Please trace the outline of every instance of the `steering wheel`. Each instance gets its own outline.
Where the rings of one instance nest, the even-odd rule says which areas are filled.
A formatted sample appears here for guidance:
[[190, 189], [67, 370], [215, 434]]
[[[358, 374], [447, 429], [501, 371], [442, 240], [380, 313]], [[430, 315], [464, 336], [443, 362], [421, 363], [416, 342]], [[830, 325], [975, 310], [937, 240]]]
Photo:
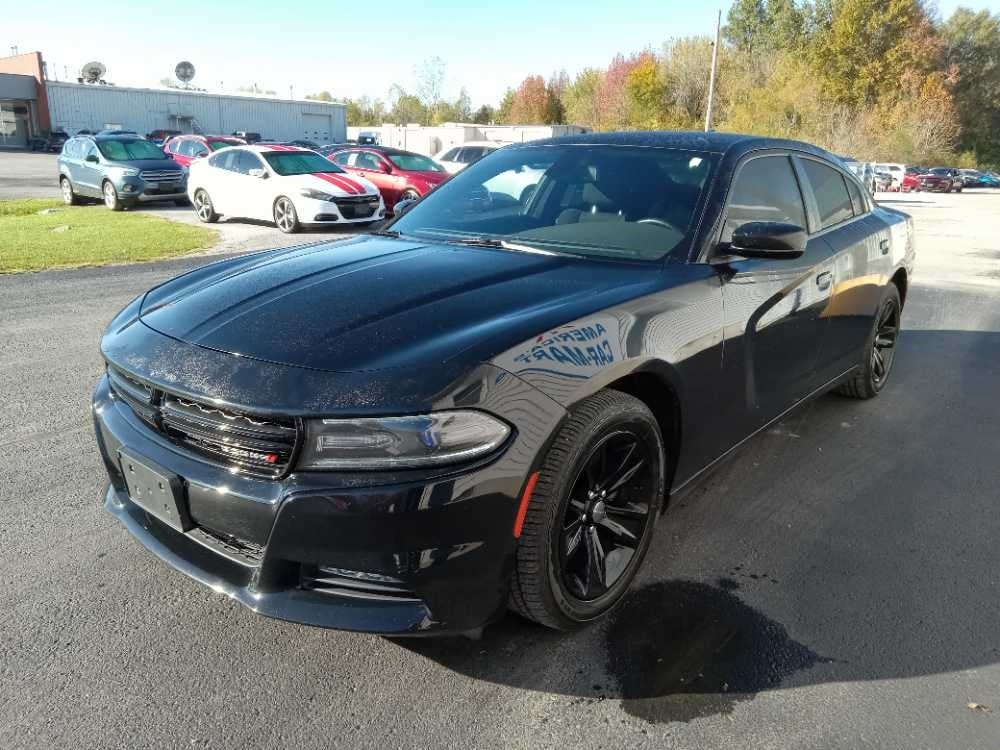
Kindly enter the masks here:
[[682, 234], [677, 228], [668, 222], [657, 218], [645, 218], [638, 221], [637, 223], [642, 224], [644, 223], [658, 225], [678, 233], [678, 234]]

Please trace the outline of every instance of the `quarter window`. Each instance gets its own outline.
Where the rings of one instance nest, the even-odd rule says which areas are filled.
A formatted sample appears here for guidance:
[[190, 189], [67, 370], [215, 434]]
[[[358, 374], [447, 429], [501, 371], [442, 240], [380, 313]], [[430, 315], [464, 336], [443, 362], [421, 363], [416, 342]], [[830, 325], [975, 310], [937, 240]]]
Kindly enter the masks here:
[[814, 193], [819, 213], [822, 228], [826, 228], [842, 222], [850, 218], [855, 214], [851, 199], [848, 193], [844, 177], [836, 170], [811, 159], [802, 159], [801, 163]]
[[759, 221], [784, 222], [806, 228], [806, 222], [804, 206], [800, 189], [788, 156], [769, 156], [750, 160], [741, 169], [731, 190], [731, 195], [721, 238], [721, 242], [731, 242], [734, 231], [744, 223]]
[[865, 214], [867, 211], [867, 205], [864, 200], [857, 185], [852, 180], [846, 180], [846, 182], [854, 210], [854, 215], [859, 216]]

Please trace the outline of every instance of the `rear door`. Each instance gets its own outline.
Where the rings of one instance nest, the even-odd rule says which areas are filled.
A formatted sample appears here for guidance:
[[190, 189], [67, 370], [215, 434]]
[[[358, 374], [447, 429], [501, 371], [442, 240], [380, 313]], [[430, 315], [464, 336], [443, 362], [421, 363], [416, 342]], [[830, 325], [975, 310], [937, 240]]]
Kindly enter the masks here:
[[235, 149], [225, 149], [209, 158], [207, 164], [199, 165], [195, 171], [199, 186], [207, 191], [218, 213], [233, 216], [248, 216], [242, 212], [242, 204], [236, 172], [240, 150]]
[[[745, 432], [756, 430], [814, 391], [818, 385], [816, 367], [827, 322], [823, 315], [833, 283], [831, 250], [822, 237], [810, 236], [803, 256], [793, 260], [731, 258], [723, 278], [726, 330], [725, 359], [742, 373], [743, 387], [738, 408], [745, 416]], [[750, 221], [780, 221], [811, 229], [816, 228], [802, 189], [800, 177], [787, 153], [769, 152], [751, 155], [738, 167], [727, 201], [719, 245], [729, 243], [736, 228]]]
[[821, 348], [817, 369], [821, 380], [827, 381], [839, 376], [860, 362], [861, 352], [871, 328], [881, 297], [882, 290], [892, 268], [890, 253], [890, 235], [888, 226], [872, 212], [872, 202], [866, 198], [858, 184], [846, 173], [825, 160], [802, 154], [795, 157], [810, 199], [819, 218], [820, 228], [816, 235], [828, 245], [831, 256], [833, 280], [829, 302], [821, 315], [829, 324]]

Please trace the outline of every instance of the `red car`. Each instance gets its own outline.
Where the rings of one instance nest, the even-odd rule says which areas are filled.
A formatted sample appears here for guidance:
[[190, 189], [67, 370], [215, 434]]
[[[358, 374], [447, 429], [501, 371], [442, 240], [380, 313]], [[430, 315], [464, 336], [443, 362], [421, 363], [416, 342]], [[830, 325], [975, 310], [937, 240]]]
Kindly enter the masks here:
[[214, 151], [230, 146], [247, 144], [241, 139], [230, 136], [210, 136], [190, 134], [186, 135], [175, 136], [164, 143], [163, 148], [169, 157], [183, 167], [188, 167], [195, 159], [204, 157]]
[[901, 190], [905, 192], [920, 191], [920, 184], [919, 175], [922, 173], [920, 169], [915, 167], [907, 167], [903, 176], [901, 184]]
[[919, 176], [920, 189], [925, 191], [946, 192], [962, 192], [964, 184], [958, 170], [953, 168], [938, 167], [934, 168]]
[[393, 206], [401, 200], [419, 198], [450, 177], [441, 165], [424, 155], [392, 148], [375, 146], [351, 147], [334, 151], [327, 155], [327, 159], [344, 169], [364, 177], [374, 183], [379, 189], [387, 210], [391, 211]]

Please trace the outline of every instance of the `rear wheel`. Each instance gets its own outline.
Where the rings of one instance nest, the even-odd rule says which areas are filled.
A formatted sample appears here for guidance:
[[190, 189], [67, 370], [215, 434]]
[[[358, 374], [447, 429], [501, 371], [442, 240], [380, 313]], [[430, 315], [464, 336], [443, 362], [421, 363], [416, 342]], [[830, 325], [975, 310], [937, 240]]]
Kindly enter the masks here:
[[114, 211], [119, 211], [123, 210], [125, 206], [118, 196], [117, 191], [113, 184], [109, 181], [105, 181], [102, 187], [103, 200], [106, 207]]
[[60, 180], [60, 187], [63, 200], [65, 205], [77, 205], [81, 202], [79, 198], [74, 192], [71, 181], [66, 177], [62, 177]]
[[199, 220], [205, 223], [213, 223], [219, 220], [219, 216], [215, 210], [210, 197], [204, 189], [198, 189], [194, 196], [194, 206]]
[[866, 341], [860, 371], [850, 380], [838, 387], [837, 391], [841, 394], [852, 398], [869, 399], [877, 396], [887, 382], [894, 360], [895, 350], [900, 328], [901, 308], [901, 300], [898, 290], [894, 284], [890, 284], [884, 297], [870, 334]]
[[299, 231], [301, 227], [294, 205], [289, 198], [282, 196], [275, 201], [273, 209], [274, 220], [279, 230], [285, 233], [294, 233]]
[[510, 605], [520, 614], [549, 627], [566, 631], [606, 614], [623, 599], [642, 562], [651, 540], [655, 518], [661, 507], [665, 490], [665, 450], [657, 421], [645, 403], [626, 393], [610, 390], [597, 393], [576, 406], [557, 435], [542, 464], [526, 514], [510, 591]]

